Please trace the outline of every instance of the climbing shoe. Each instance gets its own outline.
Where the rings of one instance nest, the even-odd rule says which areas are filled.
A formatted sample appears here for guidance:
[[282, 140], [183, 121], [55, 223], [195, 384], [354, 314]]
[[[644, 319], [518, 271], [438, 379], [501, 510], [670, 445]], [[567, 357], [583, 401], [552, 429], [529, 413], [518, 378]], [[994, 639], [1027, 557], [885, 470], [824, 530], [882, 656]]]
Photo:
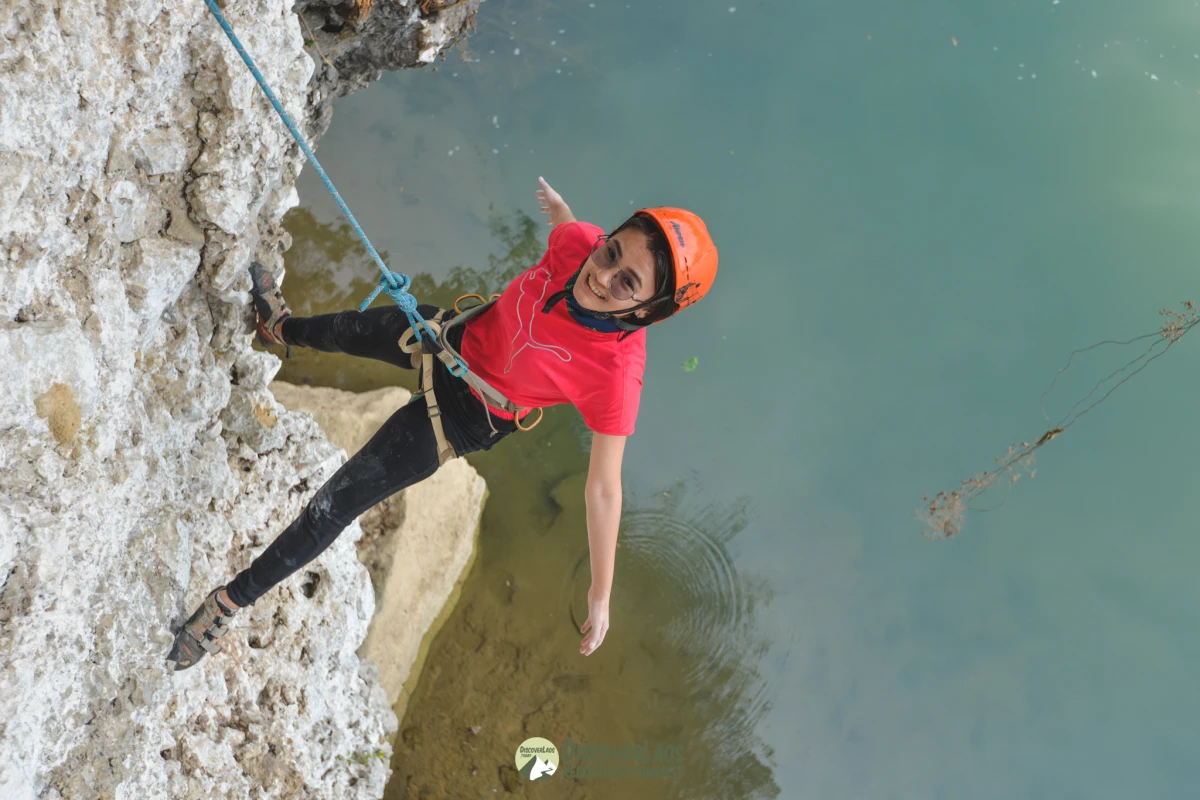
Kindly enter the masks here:
[[209, 594], [200, 606], [184, 624], [177, 634], [172, 648], [166, 660], [174, 663], [174, 671], [178, 672], [193, 666], [203, 658], [206, 653], [217, 653], [222, 650], [216, 641], [228, 631], [227, 622], [237, 611], [227, 608], [218, 598], [218, 593], [226, 587], [221, 586]]
[[283, 320], [291, 314], [271, 273], [263, 266], [257, 262], [252, 262], [249, 269], [253, 285], [251, 293], [257, 316], [257, 329], [259, 341], [266, 347], [281, 344], [287, 348], [287, 355], [290, 359], [290, 346], [284, 341], [280, 332]]

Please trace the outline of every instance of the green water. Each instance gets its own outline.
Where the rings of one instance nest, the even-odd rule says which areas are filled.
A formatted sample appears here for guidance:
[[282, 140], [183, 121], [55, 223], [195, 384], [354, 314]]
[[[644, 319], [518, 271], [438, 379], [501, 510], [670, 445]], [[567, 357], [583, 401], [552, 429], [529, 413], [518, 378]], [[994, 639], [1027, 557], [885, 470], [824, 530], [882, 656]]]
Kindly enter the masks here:
[[[991, 467], [1007, 446], [1046, 432], [1039, 397], [1073, 349], [1156, 330], [1161, 310], [1198, 296], [1200, 67], [1196, 2], [805, 3], [674, 0], [648, 4], [488, 0], [465, 47], [433, 70], [394, 75], [341, 102], [318, 156], [392, 267], [446, 282], [456, 266], [490, 270], [523, 248], [520, 212], [536, 216], [536, 177], [543, 174], [581, 217], [611, 229], [640, 204], [679, 204], [703, 214], [721, 250], [721, 276], [706, 302], [653, 330], [638, 430], [626, 448], [626, 541], [618, 556], [611, 632], [602, 648], [585, 660], [564, 610], [587, 588], [571, 582], [587, 543], [576, 477], [586, 465], [586, 432], [568, 409], [552, 416], [546, 432], [506, 444], [475, 462], [493, 485], [477, 564], [458, 611], [435, 645], [406, 723], [414, 731], [393, 764], [414, 797], [453, 784], [487, 797], [522, 738], [687, 742], [686, 778], [654, 785], [566, 779], [541, 795], [583, 797], [1127, 798], [1188, 796], [1194, 789], [1200, 695], [1195, 690], [1197, 580], [1197, 344], [1186, 338], [1041, 451], [1036, 479], [1015, 484], [998, 510], [970, 514], [956, 539], [928, 542], [912, 517], [922, 498]], [[372, 265], [349, 257], [327, 268], [312, 220], [297, 224], [286, 291], [345, 308], [366, 294]], [[1082, 354], [1046, 399], [1050, 422], [1138, 351], [1114, 346]], [[313, 372], [313, 379], [360, 389], [397, 380], [394, 372], [336, 358]], [[535, 639], [460, 658], [482, 618]], [[440, 698], [485, 697], [500, 697], [477, 738]], [[338, 214], [311, 170], [301, 176], [302, 205], [323, 224]], [[537, 716], [521, 703], [544, 689], [555, 712]], [[534, 625], [523, 596], [560, 611]], [[286, 368], [303, 379], [303, 355]], [[453, 754], [431, 766], [436, 746]]]

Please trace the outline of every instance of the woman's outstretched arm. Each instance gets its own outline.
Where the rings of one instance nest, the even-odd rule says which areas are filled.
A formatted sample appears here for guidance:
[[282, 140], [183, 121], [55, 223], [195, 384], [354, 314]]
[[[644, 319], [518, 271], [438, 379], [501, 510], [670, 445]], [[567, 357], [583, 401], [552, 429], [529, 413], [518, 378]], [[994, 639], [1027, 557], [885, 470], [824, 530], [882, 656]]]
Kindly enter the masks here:
[[581, 629], [587, 634], [581, 644], [581, 653], [588, 656], [602, 643], [609, 626], [609, 604], [614, 572], [615, 556], [622, 505], [621, 468], [626, 437], [593, 433], [590, 461], [585, 490], [586, 511], [592, 582], [588, 594], [588, 617]]
[[576, 221], [569, 207], [558, 193], [543, 178], [538, 177], [539, 188], [535, 193], [540, 209], [548, 215], [548, 224], [552, 225]]

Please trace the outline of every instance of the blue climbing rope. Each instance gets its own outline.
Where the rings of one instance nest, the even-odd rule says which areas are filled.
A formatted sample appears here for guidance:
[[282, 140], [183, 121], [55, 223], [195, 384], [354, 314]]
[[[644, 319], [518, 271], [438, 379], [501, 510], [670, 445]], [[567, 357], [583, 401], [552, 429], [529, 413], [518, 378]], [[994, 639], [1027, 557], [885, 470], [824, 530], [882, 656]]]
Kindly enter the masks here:
[[[423, 342], [422, 331], [430, 337], [430, 341], [436, 342], [437, 338], [418, 311], [416, 298], [408, 292], [412, 280], [406, 275], [390, 271], [382, 260], [295, 125], [269, 86], [216, 4], [215, 0], [204, 0], [206, 4], [249, 69], [261, 89], [279, 115], [328, 190], [332, 195], [381, 271], [379, 283], [358, 309], [364, 312], [381, 292], [386, 292], [406, 315], [418, 341]], [[467, 371], [466, 364], [459, 358], [455, 358], [456, 366], [446, 366], [454, 376], [462, 377]]]

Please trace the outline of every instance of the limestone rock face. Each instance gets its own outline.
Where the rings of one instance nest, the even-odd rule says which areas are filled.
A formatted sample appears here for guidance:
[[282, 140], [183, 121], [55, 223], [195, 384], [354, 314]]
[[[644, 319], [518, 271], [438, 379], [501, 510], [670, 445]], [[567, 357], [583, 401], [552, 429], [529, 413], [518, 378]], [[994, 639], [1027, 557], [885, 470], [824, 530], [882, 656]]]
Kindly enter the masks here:
[[[252, 257], [278, 271], [287, 238], [278, 221], [297, 202], [294, 181], [302, 165], [298, 149], [203, 2], [64, 0], [7, 3], [0, 24], [0, 798], [376, 798], [382, 794], [396, 721], [372, 666], [357, 658], [376, 604], [370, 580], [355, 556], [356, 523], [317, 559], [235, 618], [223, 652], [182, 673], [169, 672], [164, 661], [177, 626], [211, 589], [244, 568], [293, 518], [344, 458], [307, 416], [286, 412], [267, 389], [278, 359], [252, 350], [247, 266]], [[223, 0], [223, 10], [283, 104], [302, 126], [314, 117], [313, 68], [299, 20], [285, 0]], [[397, 3], [412, 16], [396, 23], [426, 26], [414, 4]]]
[[[456, 600], [461, 582], [472, 563], [486, 489], [485, 482], [465, 460], [455, 459], [446, 463], [431, 477], [407, 489], [359, 518], [367, 535], [359, 542], [360, 558], [370, 570], [377, 598], [376, 610], [359, 655], [376, 664], [389, 703], [401, 717], [430, 641]], [[272, 393], [288, 410], [309, 413], [333, 443], [353, 455], [395, 411], [410, 400], [408, 391], [394, 387], [358, 394], [328, 388], [296, 386], [278, 381], [269, 385]]]

